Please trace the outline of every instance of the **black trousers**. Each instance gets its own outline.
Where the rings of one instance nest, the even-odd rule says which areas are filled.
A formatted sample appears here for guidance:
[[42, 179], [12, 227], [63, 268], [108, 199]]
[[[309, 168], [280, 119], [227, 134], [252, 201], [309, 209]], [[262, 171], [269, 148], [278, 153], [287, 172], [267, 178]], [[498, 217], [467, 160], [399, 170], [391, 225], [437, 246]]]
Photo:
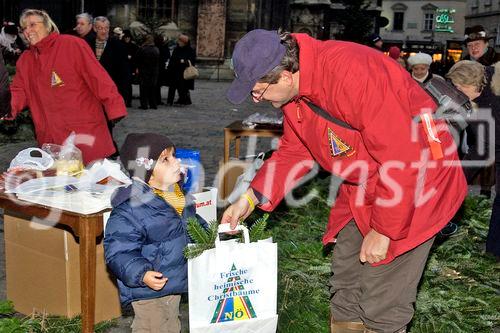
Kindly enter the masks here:
[[157, 108], [156, 83], [148, 82], [147, 82], [141, 82], [140, 85], [140, 107], [143, 108]]
[[175, 96], [176, 89], [178, 92], [179, 98], [177, 102], [177, 103], [187, 105], [192, 103], [190, 98], [189, 89], [185, 80], [179, 80], [181, 81], [171, 83], [169, 88], [167, 100], [167, 104], [173, 105]]
[[500, 257], [500, 163], [495, 163], [496, 177], [496, 195], [494, 200], [492, 209], [492, 213], [490, 221], [486, 244], [486, 251]]

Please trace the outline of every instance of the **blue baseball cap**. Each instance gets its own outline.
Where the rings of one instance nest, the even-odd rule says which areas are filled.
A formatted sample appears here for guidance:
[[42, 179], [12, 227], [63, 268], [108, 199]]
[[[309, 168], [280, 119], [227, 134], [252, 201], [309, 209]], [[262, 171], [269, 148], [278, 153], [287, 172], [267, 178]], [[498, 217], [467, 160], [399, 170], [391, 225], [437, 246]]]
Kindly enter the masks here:
[[232, 83], [226, 94], [227, 99], [234, 104], [241, 104], [251, 92], [257, 81], [263, 77], [280, 64], [285, 54], [287, 48], [281, 42], [280, 36], [277, 31], [270, 31], [261, 29], [257, 29], [249, 32], [236, 43], [232, 58], [232, 62], [235, 78]]

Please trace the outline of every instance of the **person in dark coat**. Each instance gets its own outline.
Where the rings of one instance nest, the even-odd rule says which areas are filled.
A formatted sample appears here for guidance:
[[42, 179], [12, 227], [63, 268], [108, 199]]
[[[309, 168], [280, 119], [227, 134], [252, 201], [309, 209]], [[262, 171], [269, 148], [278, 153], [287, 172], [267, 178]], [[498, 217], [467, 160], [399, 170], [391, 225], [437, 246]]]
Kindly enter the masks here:
[[10, 114], [11, 108], [10, 101], [11, 97], [9, 87], [9, 76], [4, 64], [3, 55], [0, 53], [0, 118], [6, 115]]
[[485, 66], [489, 66], [492, 65], [500, 60], [500, 53], [497, 53], [494, 48], [489, 46], [489, 40], [494, 38], [490, 36], [481, 25], [477, 25], [472, 27], [467, 27], [465, 30], [465, 38], [464, 42], [468, 50], [468, 54], [464, 58], [464, 60], [473, 60], [478, 62]]
[[94, 30], [96, 33], [96, 38], [91, 43], [94, 53], [101, 64], [104, 67], [115, 83], [119, 92], [126, 101], [127, 99], [127, 88], [131, 81], [128, 63], [127, 51], [125, 45], [119, 40], [109, 35], [110, 23], [106, 17], [100, 16], [94, 19]]
[[147, 35], [143, 44], [136, 54], [136, 61], [138, 69], [140, 92], [140, 109], [157, 109], [156, 89], [158, 84], [160, 51], [154, 44], [154, 39], [152, 35]]
[[159, 70], [159, 76], [157, 85], [156, 90], [156, 100], [158, 105], [163, 104], [161, 100], [161, 87], [167, 84], [167, 68], [170, 58], [170, 51], [168, 45], [164, 40], [163, 35], [155, 35], [155, 44], [158, 48], [160, 53]]
[[79, 37], [84, 39], [89, 45], [93, 50], [95, 40], [96, 34], [93, 28], [93, 17], [87, 12], [76, 15], [76, 25], [73, 29]]
[[[124, 44], [120, 40], [109, 37], [110, 24], [109, 20], [103, 16], [99, 16], [94, 19], [93, 26], [96, 36], [94, 40], [90, 42], [91, 47], [97, 59], [107, 72], [117, 87], [118, 91], [124, 100], [125, 102], [128, 98], [127, 93], [130, 91], [128, 87], [131, 81], [128, 65], [127, 52]], [[108, 127], [111, 134], [113, 134], [114, 122], [108, 120]], [[118, 147], [113, 138], [113, 143], [117, 152], [109, 158], [116, 158], [118, 155]]]
[[[471, 27], [467, 27], [465, 30], [464, 42], [469, 53], [464, 58], [464, 60], [471, 60], [476, 61], [485, 66], [489, 66], [492, 65], [500, 60], [500, 53], [495, 52], [494, 48], [489, 46], [489, 40], [493, 38], [485, 31], [484, 27], [480, 25], [478, 25]], [[492, 167], [484, 168], [478, 176], [480, 176], [481, 194], [491, 198], [491, 189], [495, 184], [495, 175], [494, 166], [490, 166]]]
[[132, 107], [132, 85], [136, 79], [136, 71], [137, 67], [135, 61], [136, 54], [139, 48], [132, 39], [131, 31], [126, 29], [123, 32], [122, 42], [124, 43], [127, 53], [128, 65], [131, 79], [129, 84], [127, 85], [127, 89], [125, 102], [127, 107]]
[[[447, 76], [458, 89], [468, 96], [471, 102], [473, 102], [477, 110], [472, 117], [477, 117], [475, 114], [482, 112], [490, 112], [487, 115], [490, 120], [495, 122], [495, 127], [494, 142], [489, 142], [489, 135], [482, 133], [481, 127], [485, 126], [484, 121], [480, 122], [470, 122], [466, 129], [467, 133], [467, 142], [469, 146], [469, 150], [464, 159], [470, 161], [478, 162], [478, 166], [464, 168], [464, 174], [469, 182], [473, 179], [484, 169], [488, 159], [491, 161], [494, 155], [496, 174], [496, 195], [493, 203], [493, 207], [487, 239], [486, 246], [486, 251], [495, 255], [499, 261], [500, 257], [500, 62], [493, 66], [484, 66], [477, 62], [464, 60], [456, 63], [450, 70]], [[479, 118], [484, 120], [484, 116]]]
[[135, 317], [132, 326], [133, 332], [161, 332], [172, 333], [181, 331], [179, 316], [179, 303], [182, 293], [187, 292], [187, 262], [182, 252], [187, 245], [189, 238], [186, 228], [188, 218], [195, 218], [206, 229], [207, 223], [196, 212], [194, 201], [190, 195], [185, 195], [181, 189], [180, 160], [175, 157], [175, 147], [166, 136], [150, 133], [132, 133], [127, 136], [120, 152], [120, 159], [124, 168], [133, 176], [132, 184], [127, 187], [121, 187], [114, 193], [111, 201], [113, 209], [105, 229], [104, 246], [106, 263], [118, 280], [121, 302], [125, 305], [131, 303], [135, 313]]
[[194, 90], [194, 80], [184, 80], [183, 75], [185, 69], [189, 66], [189, 62], [194, 66], [196, 58], [194, 49], [190, 45], [189, 37], [182, 34], [178, 37], [177, 45], [173, 51], [168, 67], [167, 71], [169, 78], [170, 86], [167, 99], [167, 105], [173, 105], [176, 90], [178, 91], [179, 97], [175, 104], [188, 105], [192, 104], [189, 92], [189, 90]]

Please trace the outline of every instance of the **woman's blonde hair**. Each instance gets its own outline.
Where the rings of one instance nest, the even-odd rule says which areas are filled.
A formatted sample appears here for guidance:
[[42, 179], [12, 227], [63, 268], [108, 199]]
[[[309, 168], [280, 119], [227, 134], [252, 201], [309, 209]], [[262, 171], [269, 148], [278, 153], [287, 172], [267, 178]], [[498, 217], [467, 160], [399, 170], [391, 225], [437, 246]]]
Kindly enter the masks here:
[[476, 87], [477, 91], [481, 92], [485, 85], [486, 84], [485, 69], [483, 65], [477, 62], [468, 60], [463, 60], [458, 62], [454, 65], [452, 67], [446, 75], [447, 78], [451, 80], [454, 85], [460, 84], [458, 85], [472, 86]]
[[19, 20], [20, 26], [23, 30], [25, 29], [27, 25], [26, 21], [29, 16], [37, 16], [41, 18], [42, 22], [49, 33], [55, 32], [59, 33], [59, 29], [50, 17], [47, 12], [43, 10], [33, 9], [25, 9], [22, 13]]

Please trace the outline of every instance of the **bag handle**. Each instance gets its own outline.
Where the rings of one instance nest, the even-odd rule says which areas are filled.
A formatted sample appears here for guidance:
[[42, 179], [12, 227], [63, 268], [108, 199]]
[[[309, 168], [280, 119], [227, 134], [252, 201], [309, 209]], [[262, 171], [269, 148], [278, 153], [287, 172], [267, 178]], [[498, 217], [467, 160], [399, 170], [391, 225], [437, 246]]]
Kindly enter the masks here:
[[241, 231], [243, 234], [244, 243], [246, 244], [250, 243], [250, 240], [248, 228], [245, 226], [240, 224], [236, 226], [237, 227], [233, 230], [230, 229], [230, 224], [228, 223], [222, 223], [224, 224], [219, 224], [216, 238], [215, 243], [216, 246], [221, 243], [219, 236], [220, 233], [227, 233], [233, 231]]
[[189, 59], [188, 58], [188, 62], [189, 66], [187, 67], [193, 67]]

